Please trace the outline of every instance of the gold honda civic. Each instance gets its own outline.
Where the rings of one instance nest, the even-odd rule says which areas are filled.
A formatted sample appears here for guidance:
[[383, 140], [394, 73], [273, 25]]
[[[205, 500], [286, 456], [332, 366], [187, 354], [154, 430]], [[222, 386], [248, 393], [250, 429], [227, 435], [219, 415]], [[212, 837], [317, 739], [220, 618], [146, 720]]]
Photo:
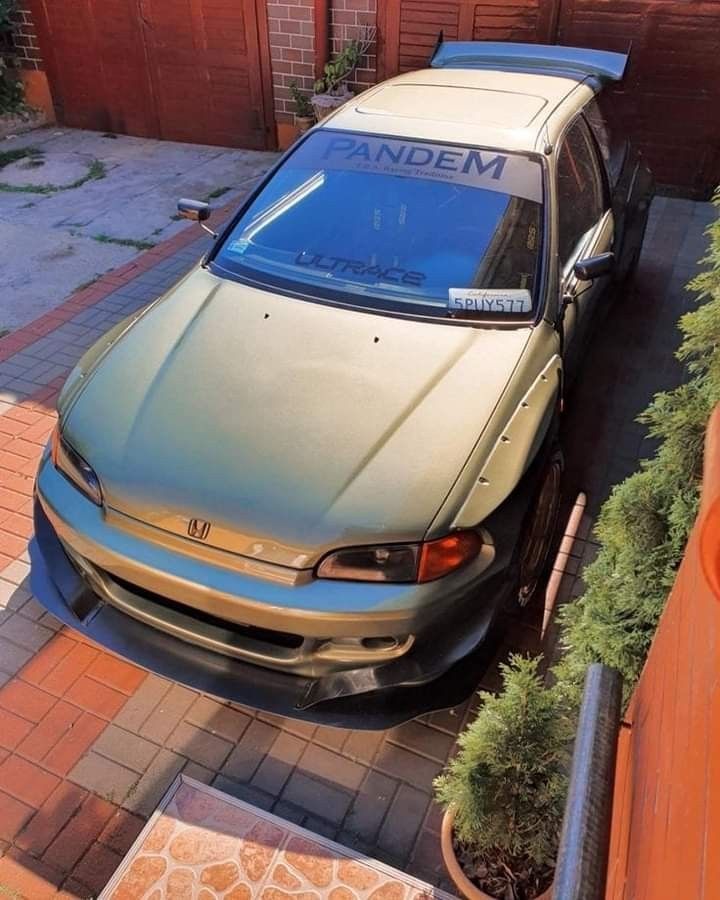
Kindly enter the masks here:
[[[59, 400], [59, 422], [37, 476], [31, 584], [38, 599], [61, 620], [106, 647], [152, 670], [212, 694], [285, 715], [341, 726], [380, 728], [462, 700], [472, 691], [494, 639], [492, 626], [501, 607], [528, 601], [544, 572], [559, 500], [562, 462], [557, 435], [563, 388], [577, 364], [599, 300], [610, 282], [628, 279], [640, 252], [653, 178], [603, 111], [603, 85], [622, 78], [626, 56], [599, 51], [511, 44], [441, 43], [429, 69], [396, 77], [356, 97], [296, 142], [223, 230], [207, 257], [170, 291], [115, 328], [87, 353], [70, 375]], [[211, 213], [206, 204], [181, 200], [180, 212], [203, 223]]]

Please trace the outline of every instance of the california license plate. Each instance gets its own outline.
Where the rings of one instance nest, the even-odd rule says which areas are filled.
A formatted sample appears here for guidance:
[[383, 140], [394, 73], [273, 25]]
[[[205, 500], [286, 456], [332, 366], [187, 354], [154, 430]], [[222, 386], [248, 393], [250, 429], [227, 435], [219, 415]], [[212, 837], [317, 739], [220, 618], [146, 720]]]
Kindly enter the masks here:
[[530, 292], [526, 289], [476, 289], [450, 288], [449, 293], [447, 307], [450, 313], [456, 315], [496, 314], [505, 315], [522, 315], [532, 311], [532, 298]]

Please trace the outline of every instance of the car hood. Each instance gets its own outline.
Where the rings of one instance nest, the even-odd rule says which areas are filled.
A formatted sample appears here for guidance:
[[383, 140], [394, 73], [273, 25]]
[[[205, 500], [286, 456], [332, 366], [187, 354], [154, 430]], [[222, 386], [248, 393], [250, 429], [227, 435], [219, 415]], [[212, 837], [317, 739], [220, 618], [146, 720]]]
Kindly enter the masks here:
[[531, 328], [493, 329], [414, 321], [322, 305], [244, 287], [199, 269], [150, 309], [104, 355], [64, 413], [64, 435], [98, 472], [107, 506], [150, 525], [188, 537], [191, 519], [210, 523], [204, 542], [225, 550], [299, 568], [309, 567], [331, 547], [420, 539], [443, 502], [488, 421], [526, 345]]

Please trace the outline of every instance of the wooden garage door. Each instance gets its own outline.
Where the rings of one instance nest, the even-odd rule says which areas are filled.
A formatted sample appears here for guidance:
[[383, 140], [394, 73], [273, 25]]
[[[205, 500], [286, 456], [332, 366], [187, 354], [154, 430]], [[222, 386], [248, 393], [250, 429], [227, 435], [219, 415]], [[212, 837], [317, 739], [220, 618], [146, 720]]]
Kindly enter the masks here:
[[387, 0], [378, 7], [381, 50], [378, 61], [380, 77], [389, 77], [398, 73], [426, 66], [441, 31], [446, 40], [487, 40], [529, 42], [537, 41], [547, 30], [546, 17], [549, 13], [549, 4], [540, 0]]
[[707, 200], [720, 177], [720, 0], [482, 0], [387, 0], [378, 3], [379, 48], [378, 71], [379, 78], [426, 66], [441, 30], [447, 40], [490, 40], [553, 43], [626, 52], [632, 42], [629, 70], [622, 84], [611, 92], [620, 124], [648, 160], [659, 182], [681, 188], [683, 192]]
[[52, 90], [61, 123], [71, 126], [183, 141], [262, 149], [272, 146], [272, 125], [266, 12], [263, 0], [35, 0], [36, 17]]

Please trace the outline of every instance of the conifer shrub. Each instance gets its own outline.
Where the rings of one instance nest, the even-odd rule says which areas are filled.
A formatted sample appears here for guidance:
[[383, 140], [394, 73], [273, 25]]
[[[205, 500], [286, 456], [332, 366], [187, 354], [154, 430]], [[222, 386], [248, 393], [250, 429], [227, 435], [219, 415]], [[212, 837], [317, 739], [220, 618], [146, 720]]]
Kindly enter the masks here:
[[[675, 389], [657, 394], [639, 420], [647, 425], [650, 436], [659, 442], [654, 456], [642, 462], [639, 470], [615, 487], [602, 508], [595, 531], [600, 544], [599, 554], [583, 573], [586, 591], [577, 602], [566, 605], [560, 614], [563, 657], [552, 672], [571, 698], [579, 699], [587, 664], [600, 661], [621, 671], [628, 697], [637, 681], [677, 571], [698, 510], [702, 473], [704, 433], [712, 410], [720, 400], [720, 219], [708, 228], [710, 248], [705, 271], [688, 284], [689, 289], [696, 292], [701, 306], [681, 317], [679, 325], [683, 338], [677, 357], [686, 364], [690, 380]], [[714, 201], [720, 208], [720, 193]]]
[[546, 687], [539, 672], [540, 658], [529, 659], [515, 654], [501, 669], [503, 686], [500, 694], [481, 693], [482, 705], [476, 717], [459, 737], [459, 751], [435, 782], [436, 797], [442, 806], [455, 809], [454, 831], [458, 858], [467, 876], [491, 896], [513, 900], [529, 900], [542, 892], [551, 883], [564, 809], [572, 734], [559, 690]]

